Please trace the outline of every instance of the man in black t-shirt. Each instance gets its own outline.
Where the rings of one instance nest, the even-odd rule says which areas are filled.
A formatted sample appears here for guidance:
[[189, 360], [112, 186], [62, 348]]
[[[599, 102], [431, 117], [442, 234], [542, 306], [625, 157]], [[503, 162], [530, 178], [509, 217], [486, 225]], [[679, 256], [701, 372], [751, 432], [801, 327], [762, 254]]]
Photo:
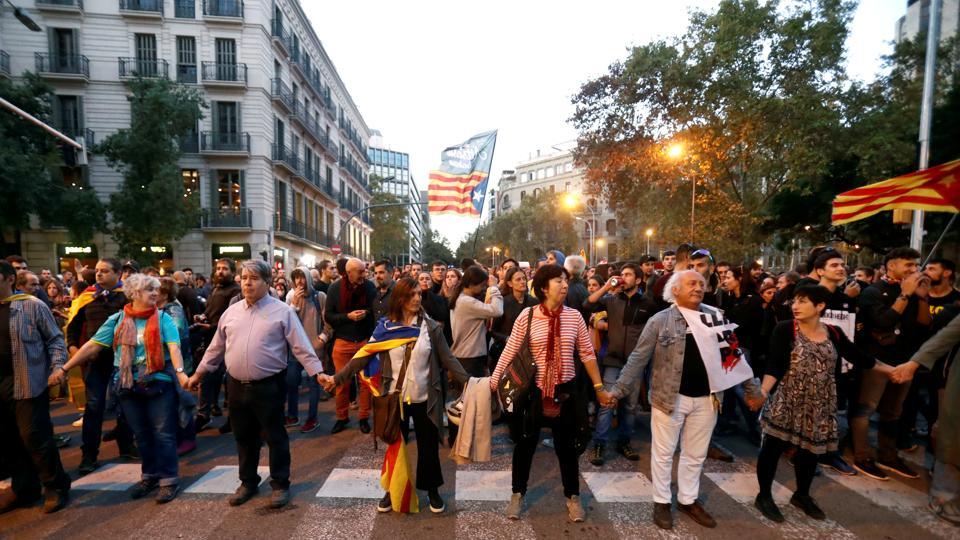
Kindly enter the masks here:
[[960, 292], [954, 288], [956, 266], [953, 261], [946, 259], [931, 259], [924, 268], [924, 274], [930, 278], [929, 306], [931, 316], [935, 317], [947, 306], [960, 302]]

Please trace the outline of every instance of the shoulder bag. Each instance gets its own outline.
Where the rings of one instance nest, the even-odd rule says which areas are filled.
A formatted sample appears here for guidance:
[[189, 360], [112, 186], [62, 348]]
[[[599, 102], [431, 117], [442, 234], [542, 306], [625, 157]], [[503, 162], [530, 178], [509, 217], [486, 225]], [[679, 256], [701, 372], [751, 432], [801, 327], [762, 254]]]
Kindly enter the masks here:
[[398, 440], [400, 436], [402, 387], [415, 342], [404, 345], [404, 359], [393, 391], [385, 395], [376, 396], [372, 398], [372, 406], [374, 414], [374, 436], [389, 445]]
[[527, 396], [536, 378], [536, 363], [530, 348], [530, 335], [534, 308], [530, 307], [528, 313], [527, 326], [523, 342], [517, 354], [503, 373], [498, 384], [498, 395], [502, 410], [510, 413], [514, 412], [515, 403]]

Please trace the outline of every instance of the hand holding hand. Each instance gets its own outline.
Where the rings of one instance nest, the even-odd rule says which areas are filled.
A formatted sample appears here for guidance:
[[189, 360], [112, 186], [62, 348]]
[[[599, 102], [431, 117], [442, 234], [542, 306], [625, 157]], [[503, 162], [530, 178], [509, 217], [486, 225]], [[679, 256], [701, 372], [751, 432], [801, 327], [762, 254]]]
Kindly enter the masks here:
[[608, 408], [612, 408], [616, 406], [617, 400], [615, 396], [611, 392], [601, 389], [596, 392], [598, 401], [603, 407]]
[[332, 392], [336, 387], [336, 385], [333, 377], [324, 373], [317, 373], [317, 382], [328, 392]]
[[66, 379], [66, 373], [61, 369], [57, 368], [52, 372], [48, 378], [48, 387], [58, 386], [62, 384]]
[[890, 380], [895, 383], [905, 383], [912, 380], [915, 372], [918, 368], [920, 364], [910, 361], [893, 368], [889, 373]]
[[179, 385], [185, 389], [186, 389], [189, 381], [189, 377], [184, 373], [180, 372], [176, 374]]
[[366, 315], [366, 310], [355, 310], [350, 312], [347, 316], [353, 321], [359, 321], [363, 319]]
[[191, 391], [196, 390], [199, 386], [202, 377], [200, 373], [196, 372], [191, 376], [187, 379], [185, 383], [181, 383], [184, 389]]

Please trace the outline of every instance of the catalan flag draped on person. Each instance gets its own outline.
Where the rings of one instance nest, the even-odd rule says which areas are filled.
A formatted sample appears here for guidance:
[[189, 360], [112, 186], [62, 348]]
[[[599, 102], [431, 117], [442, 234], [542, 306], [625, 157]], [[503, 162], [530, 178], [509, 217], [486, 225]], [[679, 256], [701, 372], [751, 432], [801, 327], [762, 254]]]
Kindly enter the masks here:
[[960, 158], [934, 167], [875, 183], [842, 193], [835, 198], [833, 203], [832, 224], [839, 225], [866, 218], [882, 211], [897, 209], [949, 212], [960, 213]]
[[[379, 353], [416, 342], [420, 332], [420, 326], [408, 326], [381, 318], [367, 343], [355, 353], [353, 359], [369, 357], [367, 364], [360, 373], [360, 378], [370, 389], [374, 396], [380, 396], [381, 376]], [[401, 437], [387, 448], [381, 472], [381, 488], [390, 493], [393, 511], [400, 513], [419, 513], [419, 502], [411, 477], [411, 471], [406, 451], [405, 440]]]
[[446, 148], [441, 155], [442, 162], [438, 170], [431, 171], [429, 176], [428, 205], [429, 211], [432, 215], [449, 214], [479, 216], [483, 207], [497, 134], [495, 130], [475, 135], [461, 144]]

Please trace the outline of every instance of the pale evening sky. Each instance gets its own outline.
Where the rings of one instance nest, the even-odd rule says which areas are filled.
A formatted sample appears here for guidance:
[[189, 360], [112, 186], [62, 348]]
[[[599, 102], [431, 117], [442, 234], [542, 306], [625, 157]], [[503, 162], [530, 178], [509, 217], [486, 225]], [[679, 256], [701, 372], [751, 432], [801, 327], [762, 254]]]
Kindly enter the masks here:
[[[561, 1], [523, 0], [465, 3], [434, 0], [411, 2], [377, 1], [327, 2], [301, 0], [304, 9], [369, 128], [380, 130], [389, 148], [410, 153], [411, 171], [419, 189], [426, 190], [429, 171], [438, 166], [442, 148], [462, 142], [477, 133], [498, 128], [499, 133], [489, 187], [495, 187], [502, 169], [512, 169], [537, 149], [575, 140], [576, 132], [567, 121], [574, 111], [570, 100], [583, 82], [602, 74], [610, 63], [626, 56], [628, 47], [683, 33], [691, 8], [711, 9], [718, 2], [705, 0]], [[847, 46], [849, 70], [853, 77], [870, 81], [880, 69], [880, 56], [891, 51], [895, 22], [906, 12], [906, 0], [862, 0], [855, 14]], [[433, 218], [432, 226], [446, 236], [453, 249], [477, 224], [476, 218], [441, 216]]]

